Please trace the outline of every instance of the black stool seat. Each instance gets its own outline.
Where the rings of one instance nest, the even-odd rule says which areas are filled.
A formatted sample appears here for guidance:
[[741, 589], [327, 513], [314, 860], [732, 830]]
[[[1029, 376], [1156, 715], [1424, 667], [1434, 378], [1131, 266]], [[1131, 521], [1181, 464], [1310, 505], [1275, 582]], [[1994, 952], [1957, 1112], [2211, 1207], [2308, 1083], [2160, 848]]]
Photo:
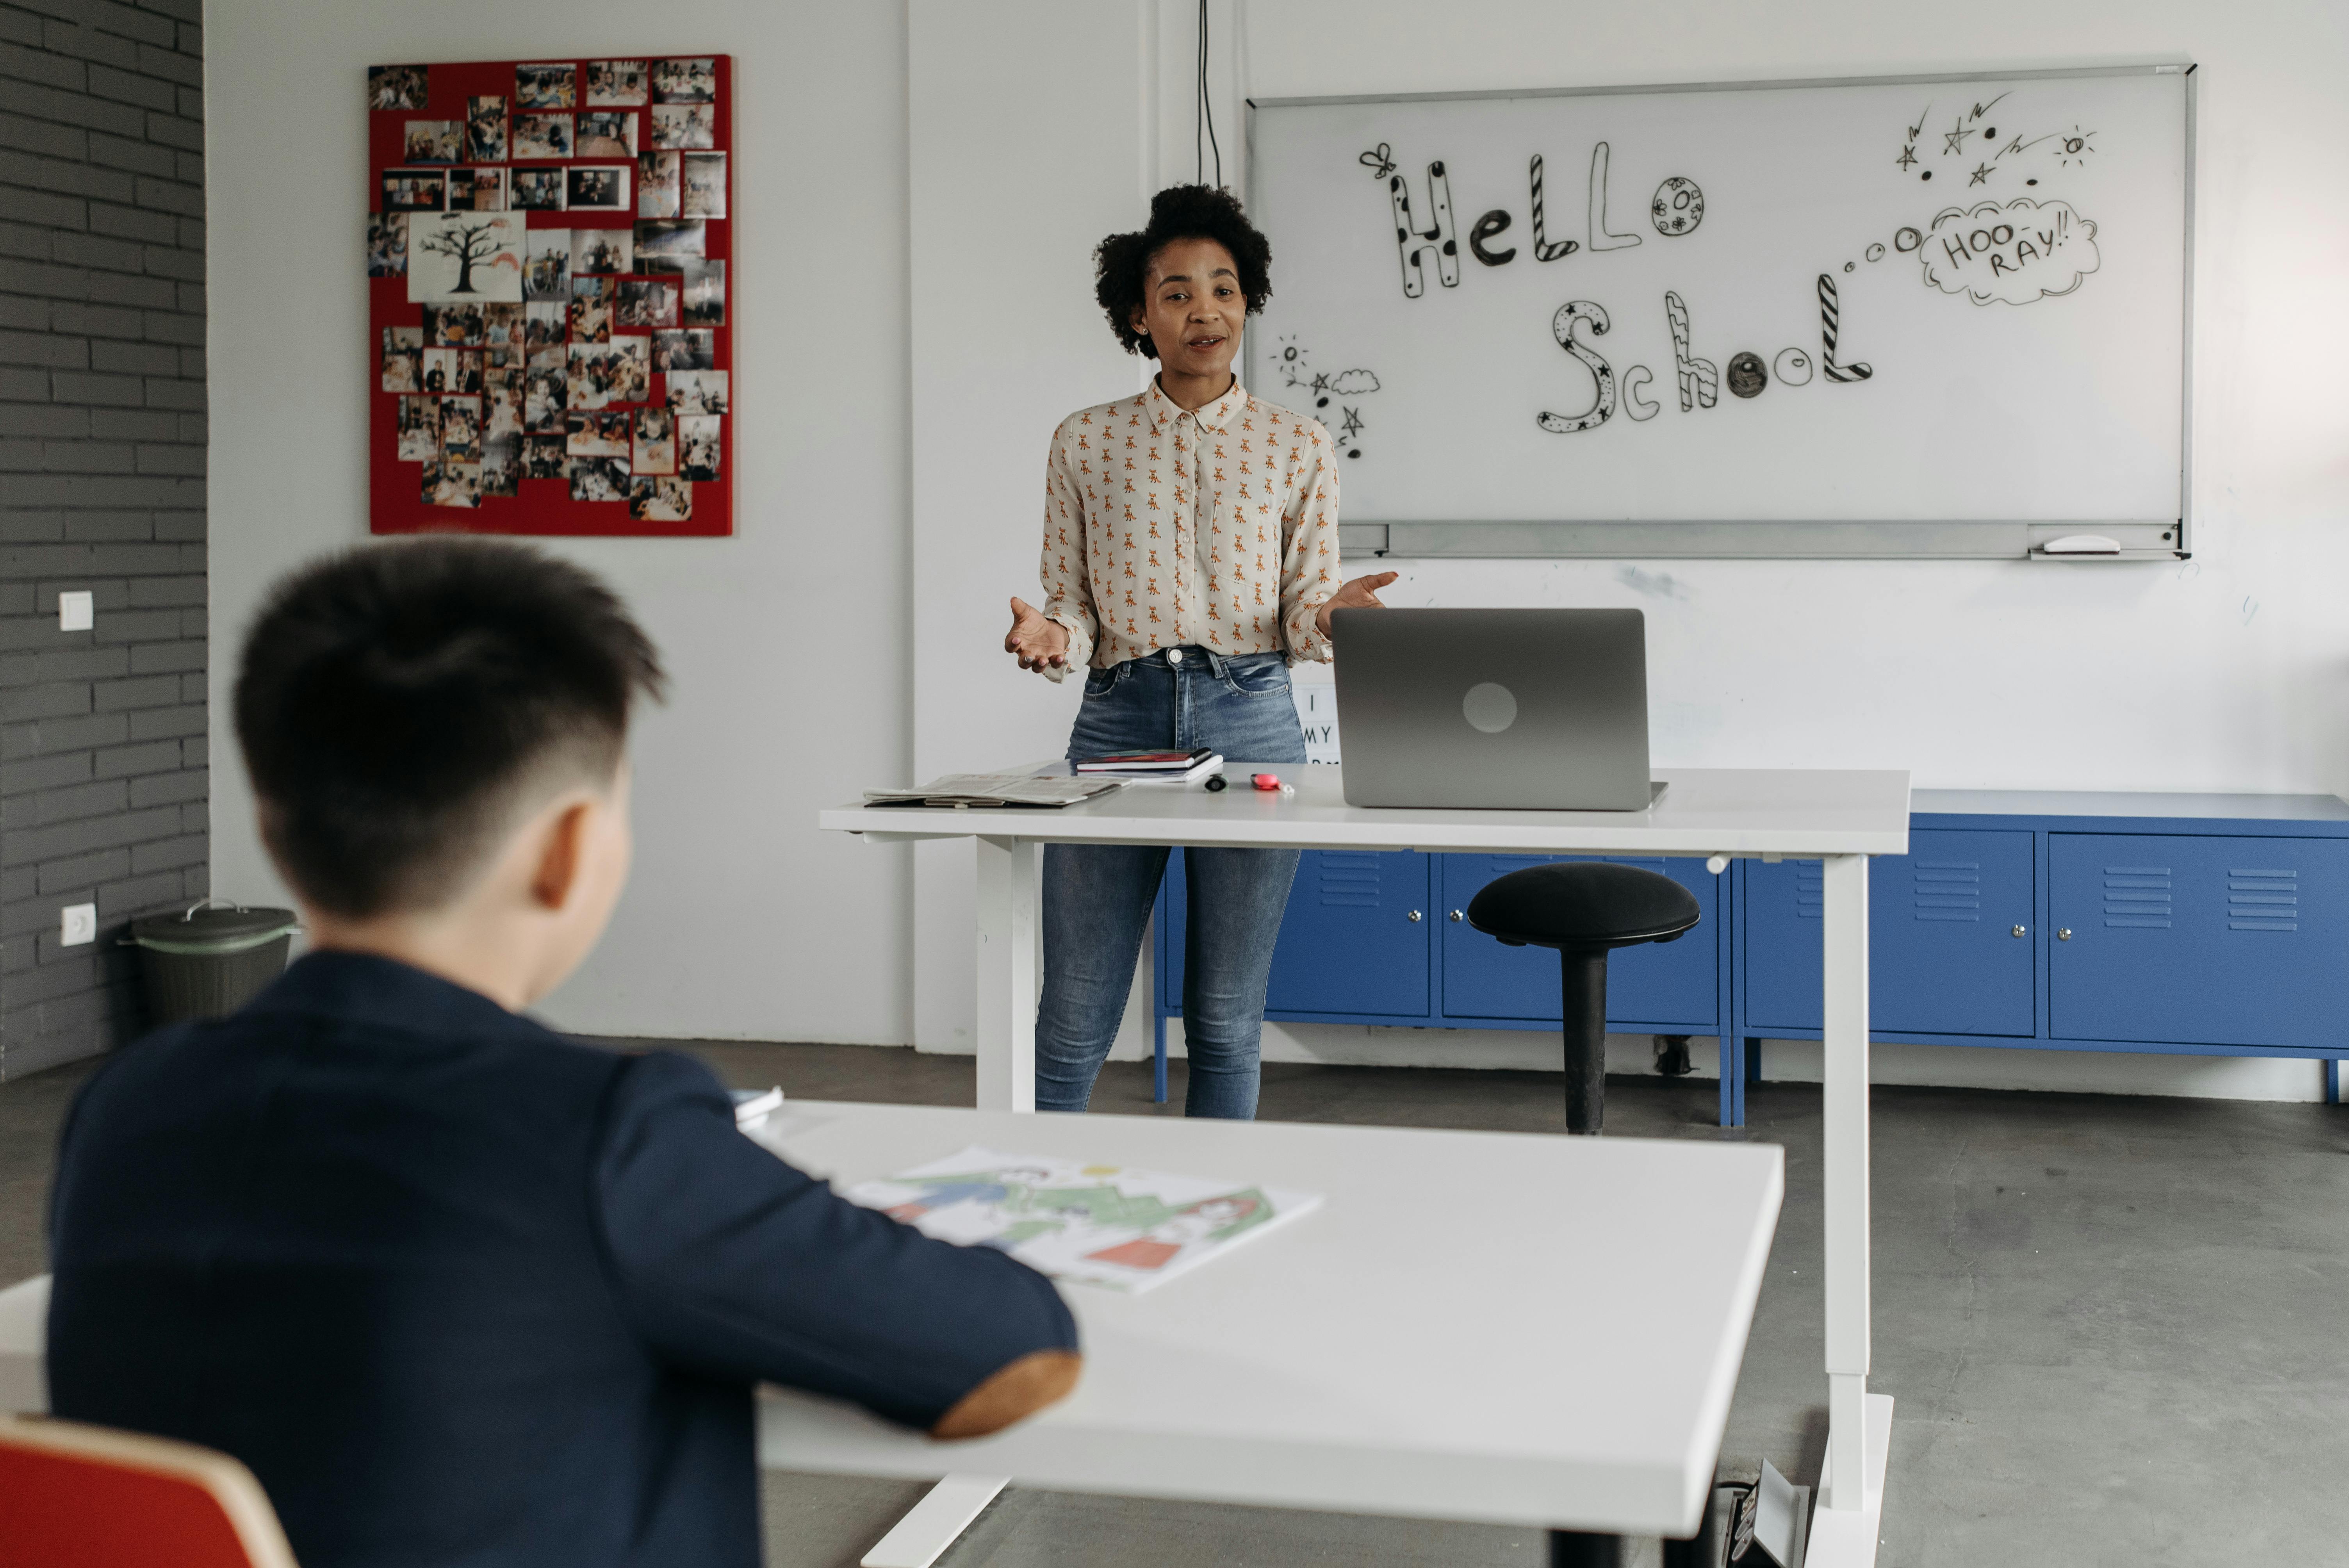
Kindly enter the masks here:
[[1473, 899], [1466, 913], [1470, 923], [1507, 944], [1551, 947], [1610, 947], [1674, 940], [1699, 923], [1702, 908], [1693, 893], [1672, 879], [1632, 866], [1598, 861], [1538, 865], [1506, 874], [1485, 887]]
[[1676, 940], [1701, 921], [1701, 904], [1692, 892], [1668, 877], [1632, 866], [1601, 861], [1570, 861], [1534, 866], [1504, 875], [1478, 892], [1466, 910], [1469, 923], [1506, 944], [1548, 947], [1559, 951], [1568, 1131], [1591, 1135], [1602, 1130], [1608, 952], [1633, 944]]

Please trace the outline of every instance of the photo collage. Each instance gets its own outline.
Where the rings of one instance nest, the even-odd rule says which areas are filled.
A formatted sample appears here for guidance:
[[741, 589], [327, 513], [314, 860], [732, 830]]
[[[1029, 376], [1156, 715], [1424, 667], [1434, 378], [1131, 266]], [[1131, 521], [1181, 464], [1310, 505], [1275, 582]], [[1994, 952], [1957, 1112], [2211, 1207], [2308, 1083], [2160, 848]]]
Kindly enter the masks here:
[[366, 260], [377, 382], [372, 403], [371, 520], [375, 532], [724, 534], [732, 532], [730, 439], [732, 410], [730, 57], [653, 57], [374, 67], [367, 73], [371, 181]]

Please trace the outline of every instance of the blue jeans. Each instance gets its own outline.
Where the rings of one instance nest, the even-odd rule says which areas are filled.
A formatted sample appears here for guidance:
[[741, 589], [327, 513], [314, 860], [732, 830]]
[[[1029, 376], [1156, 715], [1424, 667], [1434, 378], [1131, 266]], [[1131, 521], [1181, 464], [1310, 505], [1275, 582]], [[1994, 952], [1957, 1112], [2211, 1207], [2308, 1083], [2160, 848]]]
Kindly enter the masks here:
[[[1036, 1106], [1040, 1110], [1083, 1111], [1124, 1011], [1143, 937], [1170, 851], [1163, 846], [1048, 844], [1041, 867], [1044, 977], [1036, 1035]], [[1262, 1015], [1272, 954], [1299, 860], [1296, 850], [1187, 849], [1185, 857], [1188, 901], [1184, 998], [1188, 1067], [1185, 1113], [1192, 1116], [1252, 1119], [1257, 1098]], [[1186, 645], [1172, 666], [1163, 653], [1087, 673], [1084, 700], [1069, 741], [1070, 758], [1130, 749], [1212, 747], [1236, 765], [1256, 762], [1301, 766], [1308, 760], [1283, 655], [1226, 656]]]

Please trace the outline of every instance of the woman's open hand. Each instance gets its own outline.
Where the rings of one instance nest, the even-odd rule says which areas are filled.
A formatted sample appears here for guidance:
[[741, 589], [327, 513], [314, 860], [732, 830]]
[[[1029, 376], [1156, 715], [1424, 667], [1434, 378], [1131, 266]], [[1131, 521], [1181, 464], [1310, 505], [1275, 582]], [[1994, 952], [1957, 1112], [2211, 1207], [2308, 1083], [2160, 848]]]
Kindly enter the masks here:
[[1337, 593], [1319, 608], [1316, 618], [1317, 627], [1324, 637], [1331, 636], [1331, 614], [1338, 609], [1360, 607], [1383, 607], [1381, 601], [1376, 596], [1376, 591], [1398, 580], [1399, 573], [1390, 571], [1358, 577], [1344, 583]]
[[1069, 637], [1067, 627], [1045, 617], [1042, 613], [1016, 596], [1009, 601], [1013, 620], [1003, 647], [1016, 655], [1021, 668], [1040, 672], [1065, 665]]

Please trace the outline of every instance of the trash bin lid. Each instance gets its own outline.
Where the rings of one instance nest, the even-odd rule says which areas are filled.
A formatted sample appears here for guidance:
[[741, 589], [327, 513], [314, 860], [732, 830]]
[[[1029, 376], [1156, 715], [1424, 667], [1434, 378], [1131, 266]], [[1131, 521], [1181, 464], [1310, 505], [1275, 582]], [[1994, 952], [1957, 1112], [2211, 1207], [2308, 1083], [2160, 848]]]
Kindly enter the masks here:
[[208, 901], [182, 913], [150, 915], [131, 922], [130, 941], [140, 946], [163, 953], [189, 955], [225, 955], [259, 946], [295, 929], [299, 919], [294, 911], [283, 908], [211, 905]]

